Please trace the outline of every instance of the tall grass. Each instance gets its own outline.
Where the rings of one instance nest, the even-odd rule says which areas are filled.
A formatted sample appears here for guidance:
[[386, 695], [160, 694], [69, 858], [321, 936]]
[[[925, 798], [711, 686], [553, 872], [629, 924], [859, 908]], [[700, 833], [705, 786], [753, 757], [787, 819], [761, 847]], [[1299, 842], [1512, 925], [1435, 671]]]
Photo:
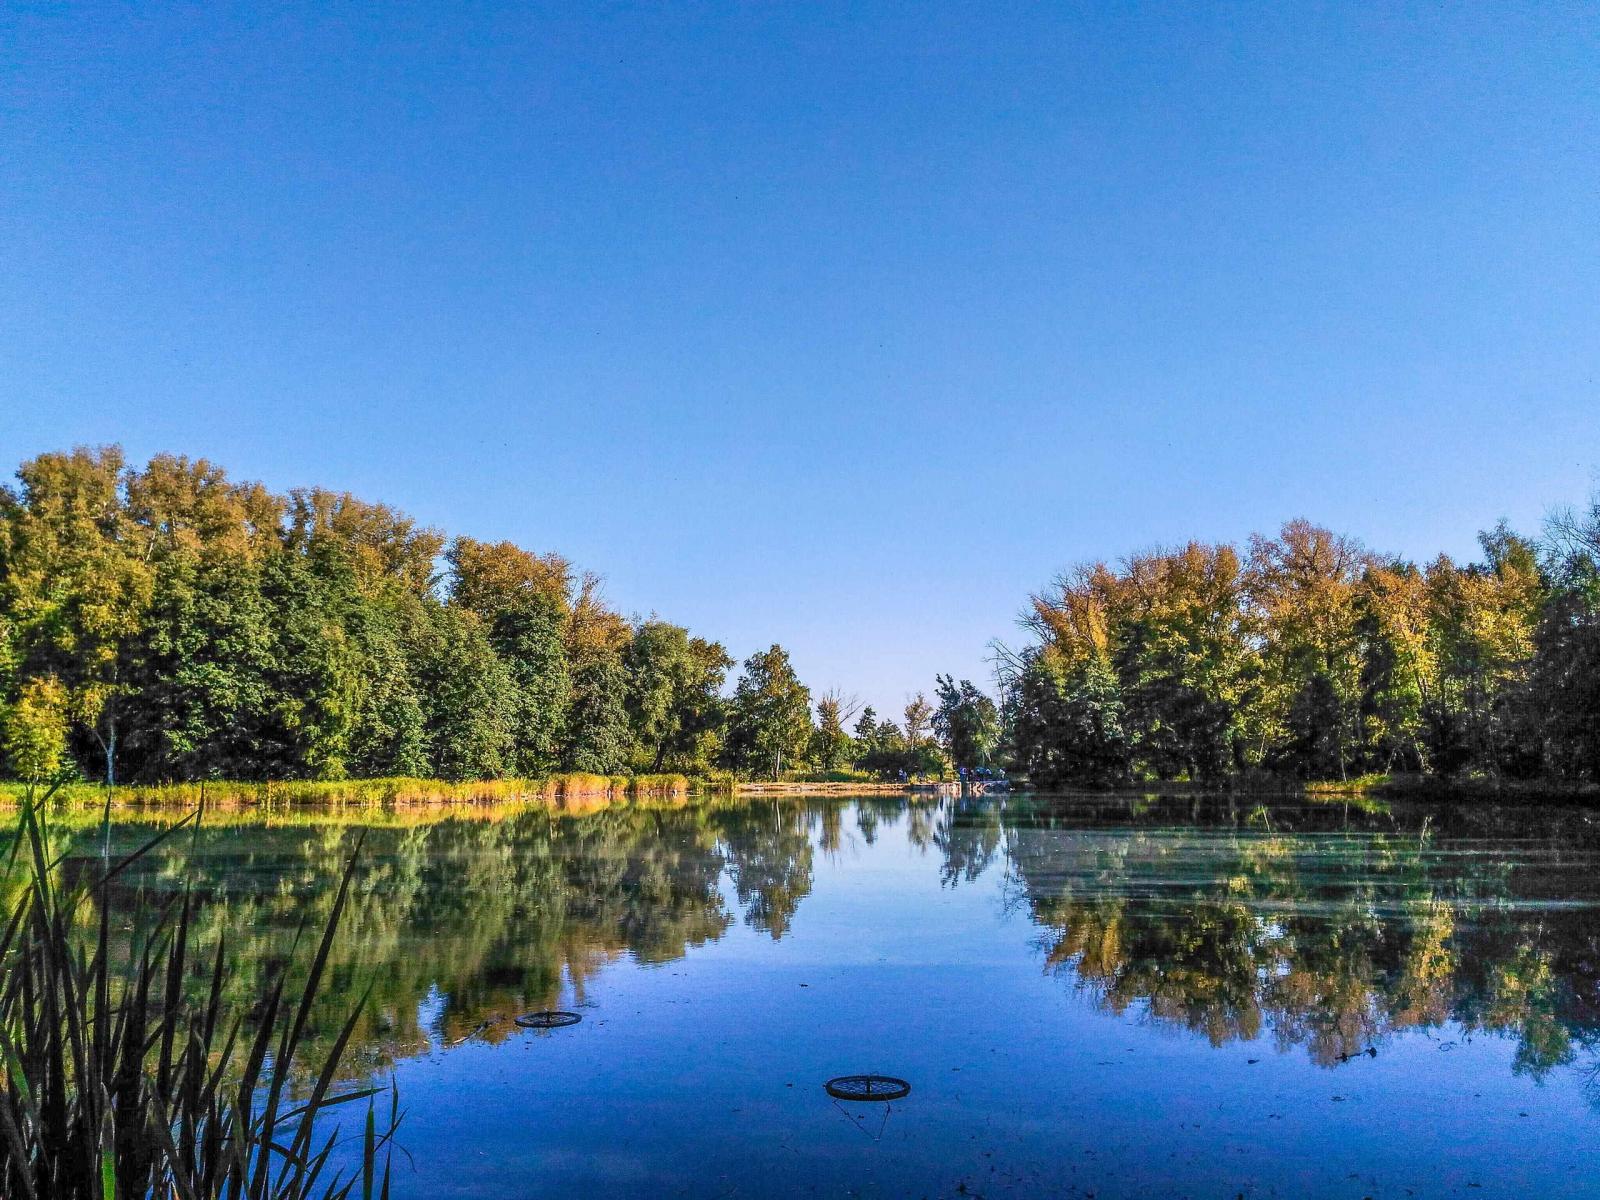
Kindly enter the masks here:
[[[297, 1054], [349, 891], [357, 858], [352, 854], [299, 997], [285, 995], [285, 973], [279, 973], [250, 1021], [222, 1012], [225, 947], [219, 943], [206, 971], [210, 983], [198, 1003], [185, 997], [185, 974], [206, 967], [189, 944], [194, 905], [187, 893], [168, 904], [118, 967], [106, 884], [197, 816], [180, 821], [87, 882], [71, 885], [50, 849], [43, 795], [25, 795], [7, 867], [23, 875], [23, 894], [0, 934], [0, 1055], [7, 1075], [0, 1093], [0, 1197], [36, 1200], [295, 1200], [388, 1197], [391, 1141], [399, 1117], [392, 1088], [387, 1121], [380, 1128], [372, 1086], [338, 1092], [339, 1064], [366, 997], [356, 1006], [321, 1064], [299, 1064]], [[359, 1170], [329, 1172], [337, 1132], [326, 1127], [331, 1110], [364, 1100], [367, 1106]]]
[[[540, 778], [451, 781], [401, 777], [341, 780], [308, 780], [261, 782], [215, 781], [119, 786], [113, 790], [117, 806], [195, 808], [203, 806], [274, 807], [312, 806], [394, 807], [541, 802], [559, 808], [577, 800], [588, 802], [627, 798], [688, 796], [692, 788], [689, 778], [678, 774], [614, 776], [567, 772]], [[106, 800], [106, 789], [97, 784], [73, 783], [60, 787], [55, 796], [62, 805], [100, 807]], [[27, 786], [0, 783], [0, 799], [20, 803]]]

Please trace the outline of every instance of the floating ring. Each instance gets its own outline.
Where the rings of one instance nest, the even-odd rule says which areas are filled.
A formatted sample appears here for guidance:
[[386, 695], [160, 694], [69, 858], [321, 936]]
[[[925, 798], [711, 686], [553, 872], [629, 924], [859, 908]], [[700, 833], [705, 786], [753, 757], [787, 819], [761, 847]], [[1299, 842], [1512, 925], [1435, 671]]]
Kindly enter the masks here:
[[515, 1017], [515, 1023], [518, 1027], [533, 1029], [549, 1029], [565, 1027], [579, 1023], [582, 1019], [581, 1015], [569, 1011], [553, 1010], [542, 1010]]
[[862, 1102], [875, 1102], [890, 1101], [902, 1098], [909, 1094], [912, 1086], [903, 1079], [880, 1075], [863, 1074], [837, 1077], [826, 1082], [825, 1089], [829, 1095], [837, 1099]]

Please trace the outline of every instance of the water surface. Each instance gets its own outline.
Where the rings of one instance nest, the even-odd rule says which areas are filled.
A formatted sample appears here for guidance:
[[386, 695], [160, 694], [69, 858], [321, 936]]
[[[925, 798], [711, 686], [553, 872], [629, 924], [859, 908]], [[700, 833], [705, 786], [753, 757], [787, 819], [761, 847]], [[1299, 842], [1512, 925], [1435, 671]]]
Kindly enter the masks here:
[[[356, 1071], [397, 1077], [405, 1111], [397, 1197], [680, 1196], [1578, 1197], [1600, 1192], [1600, 820], [1580, 810], [1402, 808], [1371, 814], [1336, 804], [1272, 804], [1212, 798], [1018, 797], [990, 800], [790, 800], [558, 817], [540, 810], [448, 819], [367, 818], [361, 873], [315, 1032], [326, 1041], [359, 988], [374, 985], [372, 1010], [357, 1035]], [[286, 960], [300, 921], [321, 915], [364, 820], [310, 815], [283, 820], [221, 818], [130, 874], [116, 902], [131, 911], [135, 892], [196, 886], [207, 936], [229, 932], [231, 1002], [247, 1007]], [[870, 1071], [905, 1077], [914, 1091], [891, 1105], [841, 1105], [822, 1091], [829, 1076]], [[509, 1018], [548, 1006], [581, 1012], [581, 1025], [545, 1033], [519, 1030]], [[111, 853], [143, 840], [151, 826], [127, 821], [110, 831]], [[74, 840], [85, 866], [106, 849], [98, 832]]]

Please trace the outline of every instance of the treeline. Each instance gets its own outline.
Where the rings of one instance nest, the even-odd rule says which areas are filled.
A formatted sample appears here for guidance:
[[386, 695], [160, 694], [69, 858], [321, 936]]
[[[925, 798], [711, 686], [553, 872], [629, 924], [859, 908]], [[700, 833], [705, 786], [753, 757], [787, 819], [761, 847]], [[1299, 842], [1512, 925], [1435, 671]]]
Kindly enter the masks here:
[[947, 749], [960, 762], [979, 761], [973, 728], [993, 743], [994, 706], [969, 683], [941, 679], [938, 708], [916, 697], [901, 728], [866, 709], [849, 732], [857, 705], [834, 692], [814, 700], [780, 645], [752, 655], [726, 696], [732, 660], [724, 646], [661, 619], [630, 620], [605, 605], [597, 580], [558, 555], [442, 534], [385, 505], [317, 487], [276, 494], [200, 460], [161, 454], [139, 469], [111, 447], [44, 454], [21, 465], [14, 488], [0, 487], [0, 773], [15, 778], [78, 777], [105, 781], [276, 780], [405, 776], [457, 780], [583, 772], [597, 775], [857, 769], [890, 776], [942, 770]]
[[1554, 516], [1538, 538], [1523, 537], [1501, 525], [1480, 535], [1483, 561], [1460, 565], [1444, 555], [1425, 566], [1373, 553], [1356, 541], [1302, 521], [1289, 522], [1275, 537], [1253, 536], [1246, 549], [1202, 543], [1076, 567], [1031, 601], [1022, 621], [1033, 637], [1022, 651], [1002, 656], [1007, 754], [1037, 784], [1116, 784], [1144, 780], [1222, 781], [1256, 771], [1309, 780], [1346, 779], [1365, 773], [1412, 772], [1449, 780], [1545, 780], [1577, 785], [1600, 783], [1600, 499], [1585, 510]]

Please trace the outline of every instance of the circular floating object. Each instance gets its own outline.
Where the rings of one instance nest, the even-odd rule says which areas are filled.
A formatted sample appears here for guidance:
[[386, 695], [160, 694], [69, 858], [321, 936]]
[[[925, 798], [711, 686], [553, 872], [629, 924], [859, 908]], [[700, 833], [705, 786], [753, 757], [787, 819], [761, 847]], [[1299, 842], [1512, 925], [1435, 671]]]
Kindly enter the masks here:
[[583, 1019], [580, 1014], [559, 1010], [542, 1010], [521, 1015], [515, 1018], [515, 1024], [520, 1027], [532, 1029], [551, 1029], [575, 1025]]
[[912, 1086], [905, 1080], [889, 1076], [865, 1074], [844, 1076], [828, 1080], [824, 1085], [827, 1093], [837, 1099], [862, 1102], [875, 1102], [890, 1101], [902, 1098], [909, 1094]]

